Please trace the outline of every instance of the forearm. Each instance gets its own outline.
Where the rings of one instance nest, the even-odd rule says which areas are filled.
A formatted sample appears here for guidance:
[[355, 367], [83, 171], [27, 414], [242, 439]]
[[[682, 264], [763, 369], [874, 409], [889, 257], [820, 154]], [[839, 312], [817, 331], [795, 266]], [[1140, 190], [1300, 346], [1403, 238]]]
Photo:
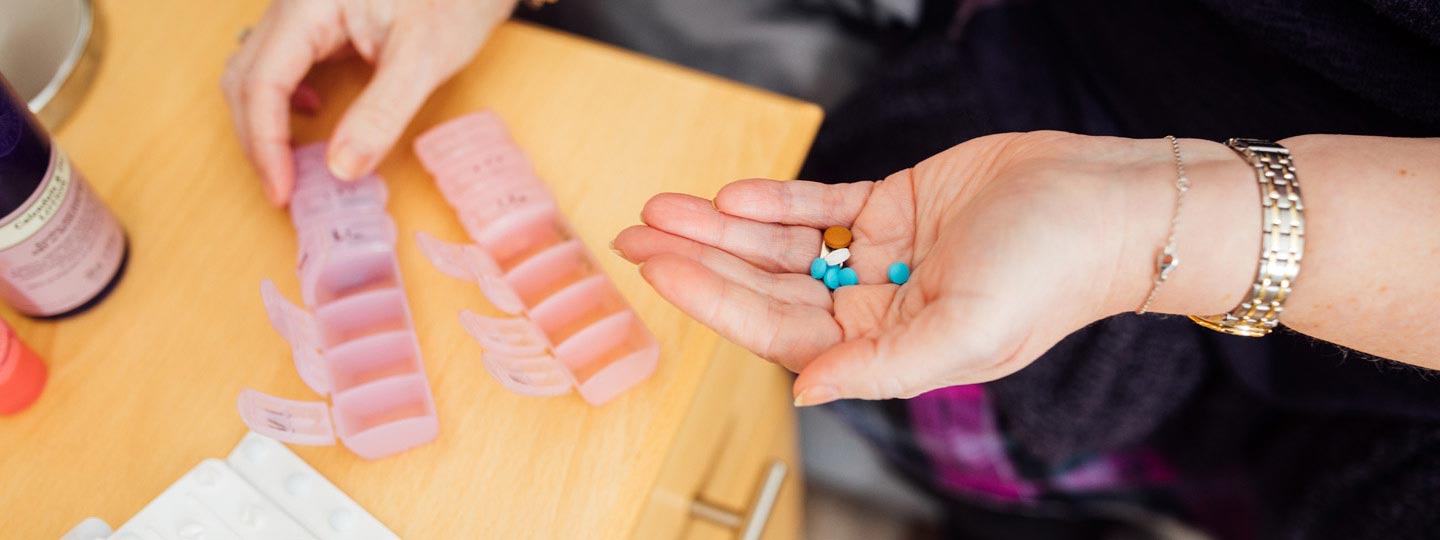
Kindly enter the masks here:
[[[1291, 150], [1300, 180], [1306, 212], [1304, 258], [1281, 322], [1295, 331], [1389, 359], [1440, 369], [1440, 326], [1428, 312], [1440, 305], [1440, 140], [1313, 135], [1278, 141]], [[1210, 141], [1182, 140], [1182, 148], [1192, 185], [1176, 232], [1180, 263], [1157, 296], [1152, 312], [1210, 315], [1230, 310], [1246, 295], [1255, 279], [1260, 248], [1260, 196], [1252, 169], [1231, 150]], [[1168, 175], [1160, 167], [1150, 167], [1130, 181], [1134, 191], [1126, 197], [1126, 247], [1117, 264], [1118, 289], [1114, 309], [1135, 309], [1143, 301], [1153, 275], [1155, 250], [1162, 244], [1174, 207], [1173, 162]]]

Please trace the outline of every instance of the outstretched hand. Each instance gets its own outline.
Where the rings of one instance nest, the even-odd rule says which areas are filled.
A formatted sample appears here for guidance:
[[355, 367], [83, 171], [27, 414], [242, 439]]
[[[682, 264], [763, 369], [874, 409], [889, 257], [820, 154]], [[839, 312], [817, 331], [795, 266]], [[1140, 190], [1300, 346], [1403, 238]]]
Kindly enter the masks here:
[[[1133, 286], [1116, 287], [1116, 278], [1148, 281], [1145, 267], [1115, 271], [1135, 258], [1125, 240], [1122, 208], [1132, 203], [1124, 180], [1134, 170], [1162, 171], [1171, 164], [1161, 143], [1043, 133], [998, 135], [972, 140], [880, 181], [830, 185], [804, 181], [742, 180], [723, 187], [713, 201], [682, 194], [659, 194], [642, 211], [643, 224], [621, 231], [613, 245], [666, 300], [734, 342], [799, 374], [794, 389], [798, 405], [812, 405], [843, 398], [879, 399], [911, 396], [944, 386], [989, 381], [1021, 369], [1070, 332], [1104, 316], [1135, 308], [1139, 300]], [[853, 231], [850, 263], [861, 283], [831, 291], [807, 273], [821, 246], [821, 230], [836, 224]], [[900, 286], [889, 283], [886, 269], [897, 260], [913, 267], [912, 279]], [[1151, 242], [1163, 236], [1163, 222], [1155, 223]]]

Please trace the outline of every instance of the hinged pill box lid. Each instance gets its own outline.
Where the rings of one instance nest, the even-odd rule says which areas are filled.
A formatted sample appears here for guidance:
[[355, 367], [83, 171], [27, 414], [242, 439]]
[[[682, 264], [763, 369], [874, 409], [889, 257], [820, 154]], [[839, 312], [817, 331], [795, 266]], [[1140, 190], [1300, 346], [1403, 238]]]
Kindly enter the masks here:
[[336, 444], [329, 405], [324, 402], [287, 400], [247, 388], [243, 389], [239, 397], [238, 406], [243, 421], [251, 430], [274, 439], [295, 444], [324, 446]]

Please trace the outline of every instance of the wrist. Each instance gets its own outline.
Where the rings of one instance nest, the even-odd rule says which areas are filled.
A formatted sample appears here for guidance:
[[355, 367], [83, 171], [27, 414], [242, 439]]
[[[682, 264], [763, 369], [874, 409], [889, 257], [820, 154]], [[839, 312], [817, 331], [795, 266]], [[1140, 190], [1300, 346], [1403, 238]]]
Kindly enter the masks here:
[[[1175, 249], [1173, 253], [1178, 262], [1159, 289], [1148, 312], [1207, 315], [1229, 311], [1245, 296], [1254, 279], [1260, 246], [1260, 211], [1253, 170], [1229, 148], [1219, 143], [1197, 139], [1179, 139], [1180, 151], [1189, 184], [1175, 229]], [[1163, 139], [1135, 141], [1136, 147], [1152, 157], [1136, 161], [1122, 174], [1124, 191], [1117, 201], [1123, 239], [1116, 263], [1108, 308], [1114, 313], [1136, 311], [1147, 299], [1157, 273], [1156, 256], [1164, 248], [1176, 207], [1176, 164], [1168, 142]]]

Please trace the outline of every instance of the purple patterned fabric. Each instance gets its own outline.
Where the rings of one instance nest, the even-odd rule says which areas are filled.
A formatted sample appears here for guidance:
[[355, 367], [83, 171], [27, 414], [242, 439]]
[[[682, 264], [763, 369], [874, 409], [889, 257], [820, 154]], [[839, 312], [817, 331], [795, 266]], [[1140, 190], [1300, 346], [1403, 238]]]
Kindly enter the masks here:
[[1097, 457], [1040, 478], [1030, 478], [1020, 473], [1007, 452], [1007, 442], [997, 425], [995, 414], [983, 385], [967, 385], [938, 389], [908, 400], [908, 405], [918, 445], [930, 460], [940, 486], [958, 495], [983, 498], [998, 502], [1022, 503], [1050, 493], [1079, 494], [1126, 490], [1159, 486], [1175, 479], [1174, 471], [1153, 452], [1142, 448]]

